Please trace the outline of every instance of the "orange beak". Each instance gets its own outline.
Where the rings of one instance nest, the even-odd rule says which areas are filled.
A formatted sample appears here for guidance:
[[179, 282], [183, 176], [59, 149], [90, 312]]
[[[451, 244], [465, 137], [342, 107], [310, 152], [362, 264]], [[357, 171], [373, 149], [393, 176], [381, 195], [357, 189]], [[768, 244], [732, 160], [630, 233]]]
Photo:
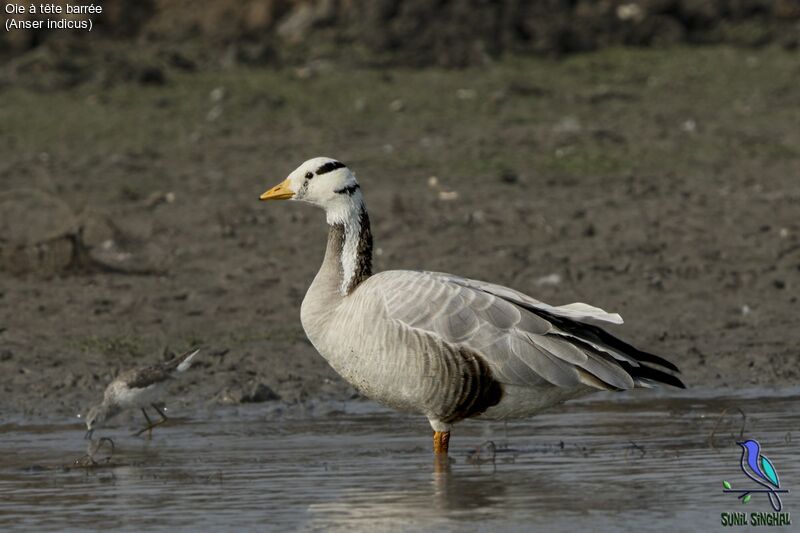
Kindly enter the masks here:
[[292, 198], [294, 194], [289, 185], [289, 178], [265, 192], [260, 197], [260, 201], [273, 200], [283, 200]]

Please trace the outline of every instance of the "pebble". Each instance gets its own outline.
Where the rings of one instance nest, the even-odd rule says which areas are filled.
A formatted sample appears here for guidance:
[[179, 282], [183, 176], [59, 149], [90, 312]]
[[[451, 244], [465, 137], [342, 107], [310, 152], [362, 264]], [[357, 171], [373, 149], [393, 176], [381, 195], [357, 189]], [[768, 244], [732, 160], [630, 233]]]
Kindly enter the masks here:
[[517, 173], [509, 169], [501, 171], [499, 177], [501, 182], [509, 184], [514, 184], [519, 182], [519, 177]]
[[226, 90], [222, 87], [215, 87], [209, 94], [209, 98], [211, 102], [215, 103], [219, 102], [224, 99], [226, 95]]
[[554, 286], [560, 284], [563, 278], [557, 273], [553, 273], [548, 275], [540, 277], [535, 280], [535, 284], [538, 286]]
[[163, 70], [158, 67], [150, 66], [145, 68], [139, 73], [138, 80], [142, 85], [163, 85], [166, 80]]
[[579, 132], [583, 128], [578, 118], [574, 116], [566, 116], [559, 121], [553, 128], [553, 131], [557, 133], [575, 133]]
[[252, 387], [248, 393], [242, 396], [241, 403], [259, 403], [267, 401], [276, 400], [280, 399], [280, 396], [269, 387], [262, 383], [257, 383]]
[[459, 193], [456, 191], [439, 191], [438, 198], [443, 201], [451, 201], [459, 199]]
[[644, 19], [645, 14], [641, 6], [635, 3], [629, 3], [625, 4], [621, 4], [617, 6], [616, 11], [617, 18], [621, 20], [628, 21], [638, 22]]
[[481, 210], [476, 210], [471, 213], [468, 217], [468, 222], [478, 224], [482, 224], [486, 222], [486, 217], [485, 213]]
[[464, 88], [456, 90], [456, 95], [459, 100], [474, 100], [477, 96], [477, 92], [473, 89], [469, 89]]
[[206, 120], [210, 122], [216, 121], [222, 114], [222, 108], [218, 105], [213, 106], [208, 112], [206, 116]]

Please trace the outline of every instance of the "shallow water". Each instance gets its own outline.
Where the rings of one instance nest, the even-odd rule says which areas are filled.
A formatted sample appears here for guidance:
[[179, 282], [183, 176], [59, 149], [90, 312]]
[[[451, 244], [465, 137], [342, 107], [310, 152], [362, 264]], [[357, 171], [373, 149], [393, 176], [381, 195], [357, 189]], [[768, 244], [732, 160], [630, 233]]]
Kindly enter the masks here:
[[[155, 430], [153, 441], [130, 437], [128, 427], [109, 428], [104, 434], [115, 439], [117, 450], [109, 462], [93, 468], [70, 466], [85, 450], [82, 431], [74, 424], [31, 425], [10, 423], [0, 427], [0, 530], [122, 529], [221, 530], [283, 529], [300, 530], [479, 530], [616, 531], [622, 529], [645, 531], [720, 529], [721, 511], [772, 511], [765, 495], [754, 494], [750, 503], [742, 506], [733, 495], [721, 493], [723, 479], [739, 488], [748, 484], [738, 467], [740, 449], [735, 443], [743, 427], [745, 438], [756, 438], [779, 472], [782, 486], [792, 492], [783, 496], [784, 511], [794, 512], [800, 493], [800, 388], [775, 391], [706, 391], [698, 398], [694, 391], [672, 394], [647, 391], [621, 395], [600, 395], [563, 406], [529, 420], [510, 423], [468, 422], [455, 427], [450, 447], [454, 462], [448, 470], [434, 469], [428, 424], [419, 417], [386, 411], [367, 403], [324, 405], [304, 414], [267, 405], [225, 409], [169, 423]], [[485, 444], [478, 460], [474, 450], [489, 440], [495, 445]]]

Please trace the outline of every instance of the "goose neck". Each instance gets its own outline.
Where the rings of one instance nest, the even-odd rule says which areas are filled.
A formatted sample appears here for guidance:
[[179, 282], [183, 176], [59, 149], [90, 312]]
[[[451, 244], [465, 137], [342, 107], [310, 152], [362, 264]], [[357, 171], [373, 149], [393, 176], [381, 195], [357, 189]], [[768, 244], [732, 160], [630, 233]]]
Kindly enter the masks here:
[[329, 221], [329, 232], [326, 253], [320, 275], [325, 271], [330, 282], [335, 283], [336, 290], [342, 297], [351, 293], [365, 280], [372, 274], [372, 248], [373, 244], [369, 217], [365, 208], [361, 205], [359, 210], [351, 216], [337, 220]]

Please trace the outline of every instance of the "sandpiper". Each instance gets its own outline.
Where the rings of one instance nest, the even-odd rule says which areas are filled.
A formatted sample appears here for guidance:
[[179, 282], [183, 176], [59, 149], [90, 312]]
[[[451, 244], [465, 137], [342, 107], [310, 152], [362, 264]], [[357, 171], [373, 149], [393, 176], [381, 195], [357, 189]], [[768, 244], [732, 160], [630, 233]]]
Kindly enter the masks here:
[[[174, 374], [186, 371], [191, 365], [195, 356], [200, 350], [195, 350], [154, 365], [132, 369], [122, 373], [108, 385], [104, 393], [103, 401], [90, 409], [85, 417], [87, 429], [85, 438], [91, 439], [94, 429], [101, 426], [107, 421], [125, 409], [136, 407], [140, 408], [147, 422], [147, 426], [134, 435], [138, 436], [147, 431], [149, 439], [152, 435], [152, 429], [168, 420], [164, 410], [158, 406], [166, 390], [166, 384], [173, 378]], [[160, 420], [155, 423], [151, 420], [146, 411], [147, 406], [151, 407], [160, 415]]]

